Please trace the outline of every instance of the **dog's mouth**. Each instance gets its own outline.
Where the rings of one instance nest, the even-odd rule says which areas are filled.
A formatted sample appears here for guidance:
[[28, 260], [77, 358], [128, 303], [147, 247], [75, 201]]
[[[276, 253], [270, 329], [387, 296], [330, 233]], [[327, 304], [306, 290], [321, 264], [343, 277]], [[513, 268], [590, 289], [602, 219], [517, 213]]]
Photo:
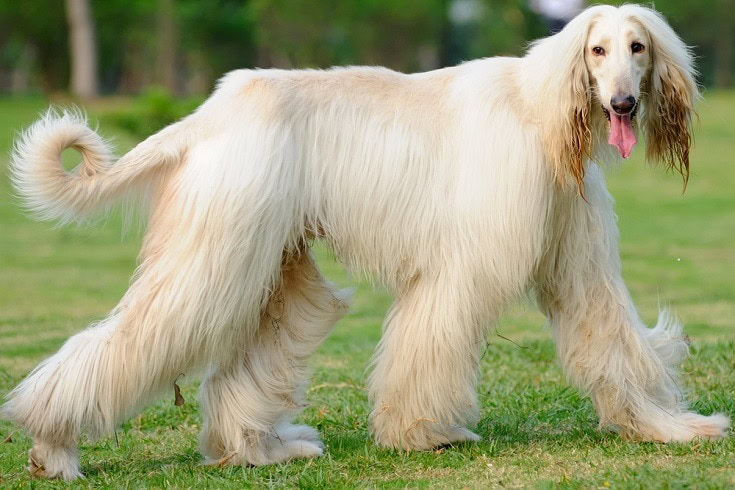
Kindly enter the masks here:
[[634, 146], [637, 142], [637, 138], [633, 129], [632, 124], [637, 112], [638, 104], [636, 104], [630, 113], [621, 115], [611, 111], [602, 105], [602, 110], [609, 123], [609, 136], [608, 143], [616, 147], [623, 158], [628, 158], [630, 155]]

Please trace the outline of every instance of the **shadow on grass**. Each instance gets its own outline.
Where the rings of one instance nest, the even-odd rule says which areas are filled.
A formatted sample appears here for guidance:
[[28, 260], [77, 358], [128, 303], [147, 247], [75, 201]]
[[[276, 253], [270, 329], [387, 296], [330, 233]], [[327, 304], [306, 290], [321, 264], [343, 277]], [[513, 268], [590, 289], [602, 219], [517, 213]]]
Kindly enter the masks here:
[[135, 473], [146, 474], [161, 472], [162, 468], [169, 466], [178, 468], [204, 466], [203, 460], [196, 447], [185, 449], [179, 453], [173, 454], [163, 457], [146, 457], [136, 456], [132, 458], [126, 456], [127, 451], [117, 452], [115, 447], [110, 450], [104, 449], [105, 454], [95, 454], [96, 450], [82, 456], [82, 471], [87, 478], [91, 479], [118, 474], [129, 474], [133, 469]]

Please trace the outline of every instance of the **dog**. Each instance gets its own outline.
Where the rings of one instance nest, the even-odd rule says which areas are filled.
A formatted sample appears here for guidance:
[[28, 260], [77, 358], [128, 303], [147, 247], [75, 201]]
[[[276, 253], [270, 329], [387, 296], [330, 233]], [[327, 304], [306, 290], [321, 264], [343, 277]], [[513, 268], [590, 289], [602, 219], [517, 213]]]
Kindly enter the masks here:
[[[556, 34], [532, 44], [524, 58], [490, 58], [410, 76], [374, 66], [315, 70], [238, 70], [225, 75], [212, 95], [194, 113], [154, 134], [114, 163], [108, 145], [77, 112], [49, 112], [20, 136], [13, 153], [11, 175], [16, 191], [39, 217], [64, 223], [83, 221], [126, 197], [149, 211], [148, 226], [132, 285], [108, 317], [69, 339], [58, 352], [41, 363], [9, 395], [2, 412], [33, 436], [29, 467], [37, 475], [70, 479], [81, 476], [77, 446], [81, 432], [98, 438], [172, 387], [180, 373], [204, 368], [200, 402], [204, 419], [200, 446], [207, 463], [260, 465], [323, 454], [317, 430], [290, 422], [304, 403], [308, 358], [348, 309], [349, 293], [335, 289], [321, 274], [308, 249], [315, 238], [323, 239], [350, 269], [376, 278], [395, 293], [369, 375], [371, 434], [380, 446], [417, 451], [481, 438], [469, 428], [480, 410], [474, 388], [487, 331], [507, 303], [530, 291], [550, 323], [560, 363], [571, 382], [591, 397], [601, 423], [632, 439], [668, 442], [723, 437], [730, 423], [724, 414], [705, 416], [689, 411], [677, 383], [676, 365], [688, 354], [688, 342], [677, 319], [663, 310], [654, 329], [643, 325], [621, 276], [616, 219], [600, 165], [630, 155], [641, 131], [646, 137], [646, 157], [688, 176], [693, 106], [699, 95], [690, 51], [658, 12], [636, 5], [591, 7]], [[73, 173], [63, 170], [59, 157], [66, 147], [80, 151], [83, 161]]]

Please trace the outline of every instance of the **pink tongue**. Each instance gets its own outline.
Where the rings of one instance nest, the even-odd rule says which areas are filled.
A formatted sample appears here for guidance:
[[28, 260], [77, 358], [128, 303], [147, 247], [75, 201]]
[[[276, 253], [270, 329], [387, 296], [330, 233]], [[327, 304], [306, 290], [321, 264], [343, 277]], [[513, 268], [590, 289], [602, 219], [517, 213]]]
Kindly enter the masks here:
[[630, 115], [626, 115], [620, 116], [611, 111], [610, 114], [610, 130], [608, 143], [617, 147], [620, 153], [623, 158], [628, 158], [634, 145], [636, 144], [637, 140], [632, 128]]

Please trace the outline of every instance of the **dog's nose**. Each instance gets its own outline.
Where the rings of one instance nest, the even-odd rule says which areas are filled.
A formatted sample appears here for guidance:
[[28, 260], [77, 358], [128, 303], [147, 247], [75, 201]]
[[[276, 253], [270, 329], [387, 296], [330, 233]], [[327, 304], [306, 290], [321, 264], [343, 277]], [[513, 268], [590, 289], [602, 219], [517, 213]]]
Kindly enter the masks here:
[[611, 105], [614, 111], [619, 114], [627, 114], [631, 112], [635, 105], [636, 101], [633, 96], [621, 97], [623, 96], [613, 96], [611, 100]]

